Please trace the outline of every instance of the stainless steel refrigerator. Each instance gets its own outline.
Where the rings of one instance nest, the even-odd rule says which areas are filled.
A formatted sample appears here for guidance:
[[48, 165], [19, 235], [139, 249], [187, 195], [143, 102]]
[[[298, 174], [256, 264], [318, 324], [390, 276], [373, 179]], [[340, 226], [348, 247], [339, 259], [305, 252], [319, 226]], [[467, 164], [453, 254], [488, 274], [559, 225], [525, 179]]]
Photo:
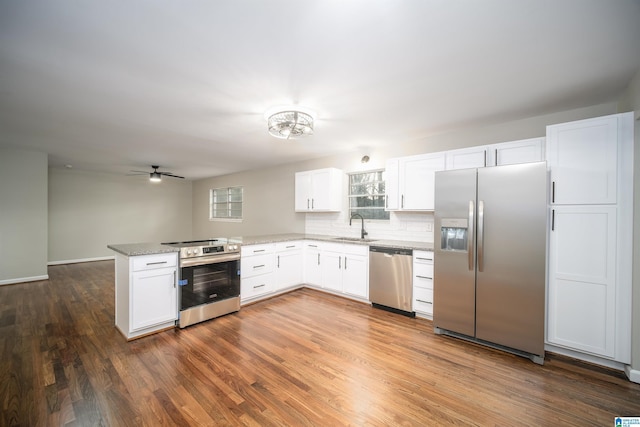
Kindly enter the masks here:
[[473, 340], [531, 358], [534, 362], [542, 364], [544, 359], [545, 281], [545, 255], [547, 227], [546, 191], [547, 171], [546, 162], [435, 172], [434, 301], [433, 323], [436, 333], [443, 333]]

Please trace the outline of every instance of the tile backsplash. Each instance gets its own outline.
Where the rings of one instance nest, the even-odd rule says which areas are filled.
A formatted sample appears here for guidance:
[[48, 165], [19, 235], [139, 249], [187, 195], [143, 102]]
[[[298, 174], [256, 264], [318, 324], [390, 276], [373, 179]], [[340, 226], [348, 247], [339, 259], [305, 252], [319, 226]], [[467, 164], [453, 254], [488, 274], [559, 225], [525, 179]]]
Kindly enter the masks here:
[[[368, 238], [377, 239], [394, 240], [415, 241], [432, 243], [434, 238], [433, 226], [434, 222], [433, 212], [390, 212], [390, 221], [372, 220], [365, 220], [365, 229], [368, 233]], [[359, 218], [353, 220], [351, 227], [350, 225], [347, 211], [337, 213], [306, 213], [305, 226], [305, 234], [320, 234], [332, 236], [355, 237], [360, 237], [361, 222]]]

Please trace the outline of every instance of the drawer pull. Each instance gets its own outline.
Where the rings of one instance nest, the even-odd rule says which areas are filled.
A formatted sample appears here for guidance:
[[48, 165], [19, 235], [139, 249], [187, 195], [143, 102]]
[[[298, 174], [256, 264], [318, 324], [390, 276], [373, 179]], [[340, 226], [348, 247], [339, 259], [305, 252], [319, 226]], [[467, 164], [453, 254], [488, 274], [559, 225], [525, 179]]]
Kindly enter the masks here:
[[258, 250], [253, 250], [253, 253], [265, 252], [265, 249], [260, 249]]
[[254, 289], [260, 288], [266, 286], [265, 284], [263, 284], [259, 285], [253, 286]]
[[285, 248], [295, 248], [295, 245], [288, 245], [290, 246], [286, 246]]
[[264, 264], [262, 265], [257, 265], [253, 266], [254, 269], [258, 268], [262, 268], [266, 266]]
[[427, 304], [433, 304], [432, 302], [424, 301], [425, 300], [416, 299], [417, 302], [419, 302]]
[[310, 244], [306, 246], [316, 248], [319, 246]]
[[433, 261], [433, 258], [428, 258], [416, 257], [416, 260], [427, 261]]
[[168, 262], [166, 261], [162, 261], [160, 262], [156, 262], [146, 263], [147, 266], [154, 265], [165, 264]]
[[434, 278], [426, 276], [416, 275], [415, 277], [423, 279], [427, 279], [431, 280]]

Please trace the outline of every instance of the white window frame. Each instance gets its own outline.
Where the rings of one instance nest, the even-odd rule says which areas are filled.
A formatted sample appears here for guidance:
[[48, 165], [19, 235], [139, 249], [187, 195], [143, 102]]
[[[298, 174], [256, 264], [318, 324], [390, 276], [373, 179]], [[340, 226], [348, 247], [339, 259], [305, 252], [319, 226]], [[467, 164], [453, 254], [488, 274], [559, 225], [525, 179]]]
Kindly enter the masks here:
[[[210, 189], [209, 194], [209, 220], [212, 221], [235, 222], [242, 222], [243, 218], [244, 202], [244, 188], [241, 186], [236, 186], [232, 187], [223, 187]], [[229, 202], [231, 190], [235, 190], [240, 188], [241, 200], [232, 202]], [[226, 202], [216, 203], [214, 199], [217, 192], [226, 192]], [[240, 204], [240, 216], [231, 216], [232, 204]], [[218, 216], [218, 210], [225, 210], [227, 214], [226, 216]], [[219, 209], [215, 209], [217, 205]]]
[[[361, 171], [349, 173], [348, 204], [348, 213], [349, 219], [354, 213], [359, 213], [357, 209], [353, 209], [351, 205], [351, 198], [363, 197], [367, 195], [361, 194], [351, 194], [351, 177], [354, 175], [362, 175], [367, 174], [382, 173], [382, 178], [379, 182], [385, 182], [385, 191], [386, 189], [386, 180], [384, 174], [386, 169], [375, 169], [373, 170]], [[389, 212], [385, 210], [383, 205], [380, 209], [385, 212], [386, 218], [363, 218], [367, 221], [383, 221], [387, 222], [390, 220], [390, 216]], [[385, 200], [386, 192], [384, 193], [375, 193], [370, 196], [377, 196], [382, 197], [382, 200]], [[362, 208], [365, 209], [373, 209], [371, 208]]]

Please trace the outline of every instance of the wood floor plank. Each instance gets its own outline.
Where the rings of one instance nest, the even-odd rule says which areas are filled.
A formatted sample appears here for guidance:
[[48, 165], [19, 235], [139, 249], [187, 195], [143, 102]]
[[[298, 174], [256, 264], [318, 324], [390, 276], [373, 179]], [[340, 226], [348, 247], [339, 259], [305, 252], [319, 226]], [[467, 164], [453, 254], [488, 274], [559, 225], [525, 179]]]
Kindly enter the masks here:
[[50, 280], [0, 287], [0, 426], [102, 425], [119, 426], [197, 425], [293, 426], [473, 425], [550, 425], [585, 426], [612, 425], [614, 416], [640, 416], [640, 385], [629, 382], [620, 372], [549, 353], [543, 367], [513, 355], [433, 333], [432, 322], [382, 311], [361, 303], [309, 289], [299, 290], [242, 308], [240, 312], [182, 329], [174, 329], [127, 343], [114, 326], [114, 263], [110, 261], [49, 267]]

